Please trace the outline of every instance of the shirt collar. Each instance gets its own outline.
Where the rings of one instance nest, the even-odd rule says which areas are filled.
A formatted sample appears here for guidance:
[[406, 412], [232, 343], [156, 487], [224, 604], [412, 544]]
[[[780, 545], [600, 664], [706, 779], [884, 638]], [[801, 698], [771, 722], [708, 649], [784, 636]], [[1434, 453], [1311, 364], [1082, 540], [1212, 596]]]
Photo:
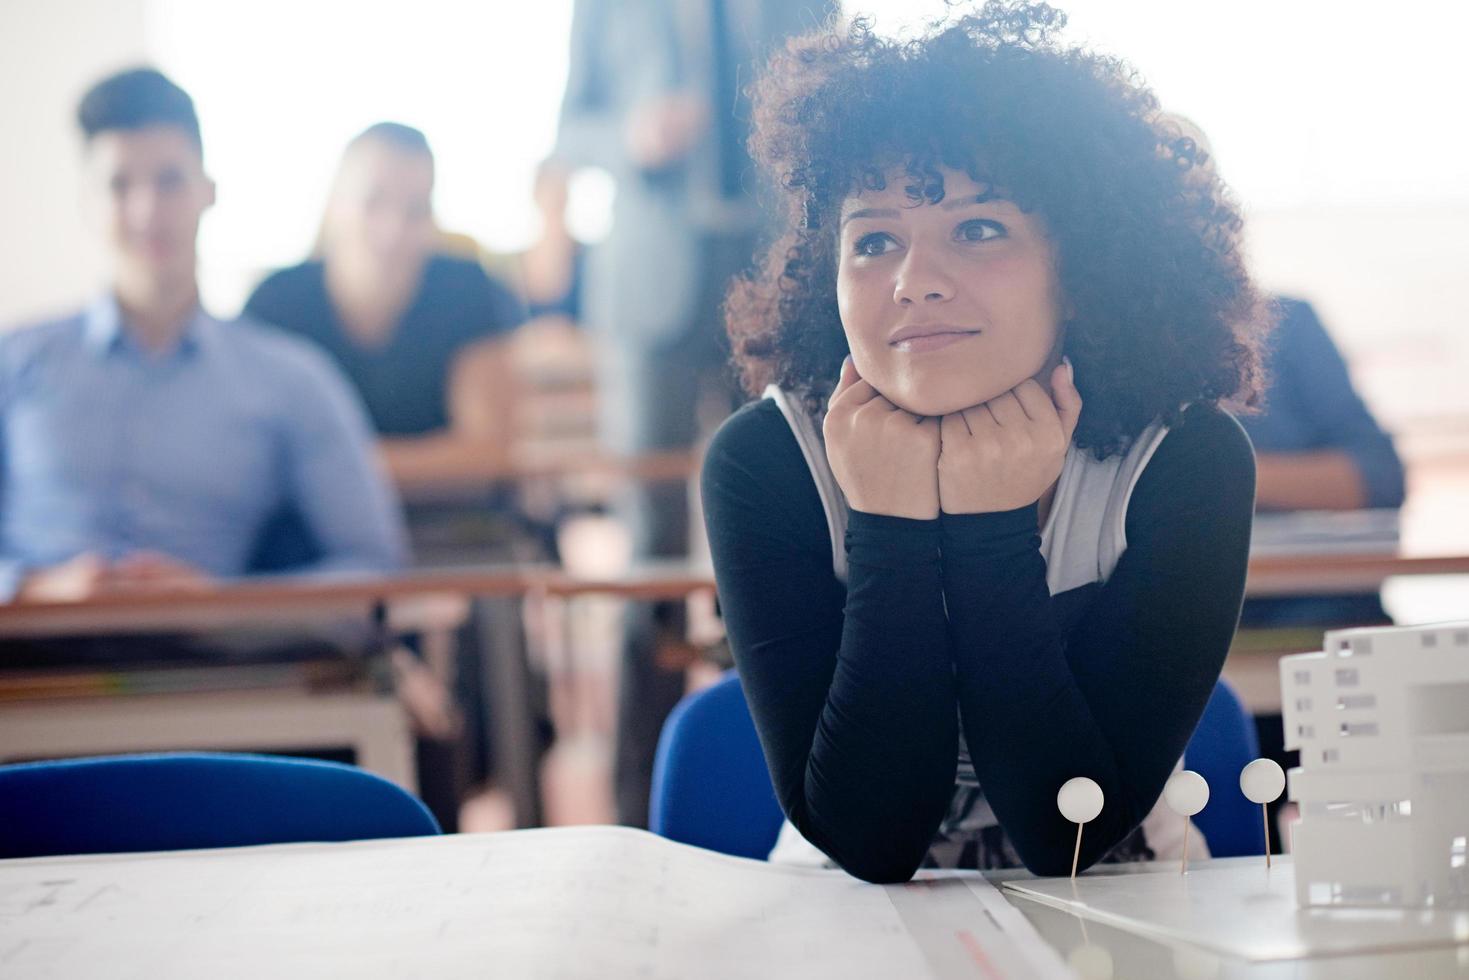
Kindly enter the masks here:
[[[123, 313], [114, 295], [109, 292], [101, 295], [89, 305], [84, 315], [87, 345], [100, 354], [109, 353], [124, 348], [138, 350], [125, 329]], [[165, 356], [196, 353], [206, 343], [215, 323], [212, 317], [197, 305], [190, 314], [177, 344], [171, 351], [165, 352]]]

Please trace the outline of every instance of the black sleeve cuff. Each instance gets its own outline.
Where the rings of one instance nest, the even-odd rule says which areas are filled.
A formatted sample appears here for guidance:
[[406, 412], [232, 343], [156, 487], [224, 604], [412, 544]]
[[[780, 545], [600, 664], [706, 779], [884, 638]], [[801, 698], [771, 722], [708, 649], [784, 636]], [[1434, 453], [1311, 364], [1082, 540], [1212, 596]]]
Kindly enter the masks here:
[[979, 556], [1008, 553], [1036, 546], [1031, 539], [1038, 539], [1038, 509], [1036, 503], [1009, 511], [974, 514], [941, 514], [939, 521], [944, 554], [949, 557]]
[[909, 567], [937, 562], [940, 552], [940, 521], [903, 518], [851, 510], [845, 540], [846, 551], [850, 562], [883, 567]]

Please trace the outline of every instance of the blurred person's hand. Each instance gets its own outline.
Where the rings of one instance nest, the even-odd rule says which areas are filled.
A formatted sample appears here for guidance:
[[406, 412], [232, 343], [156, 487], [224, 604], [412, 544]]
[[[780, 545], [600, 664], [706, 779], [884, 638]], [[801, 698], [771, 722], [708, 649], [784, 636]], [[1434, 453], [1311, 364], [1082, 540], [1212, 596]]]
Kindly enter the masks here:
[[79, 601], [93, 596], [104, 590], [108, 571], [108, 562], [96, 553], [84, 553], [64, 563], [27, 573], [17, 593], [18, 600], [38, 602], [60, 602]]
[[690, 151], [706, 128], [709, 114], [705, 101], [687, 92], [659, 96], [646, 101], [635, 108], [629, 116], [625, 129], [626, 148], [633, 162], [643, 170], [657, 170], [681, 159]]
[[207, 573], [188, 563], [163, 553], [151, 551], [138, 551], [112, 562], [105, 579], [105, 586], [108, 591], [120, 592], [131, 591], [192, 591], [211, 585], [212, 578]]
[[76, 602], [103, 595], [145, 592], [169, 592], [194, 591], [209, 586], [213, 580], [208, 574], [192, 565], [162, 553], [142, 550], [112, 562], [95, 553], [85, 553], [60, 564], [29, 573], [21, 584], [17, 597], [20, 601], [43, 602]]

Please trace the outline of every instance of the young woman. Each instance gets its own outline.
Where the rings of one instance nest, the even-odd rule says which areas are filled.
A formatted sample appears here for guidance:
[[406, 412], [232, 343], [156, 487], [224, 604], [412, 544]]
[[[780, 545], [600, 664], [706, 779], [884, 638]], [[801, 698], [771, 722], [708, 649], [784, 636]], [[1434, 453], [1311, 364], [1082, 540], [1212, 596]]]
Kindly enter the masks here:
[[756, 86], [754, 156], [781, 185], [787, 230], [728, 299], [728, 325], [748, 389], [766, 394], [731, 418], [712, 441], [703, 473], [704, 510], [729, 637], [788, 825], [771, 858], [799, 858], [802, 848], [872, 882], [906, 881], [919, 866], [1024, 866], [1045, 875], [1069, 870], [1076, 830], [1056, 810], [1056, 791], [1071, 776], [1089, 776], [1103, 787], [1107, 804], [1083, 836], [1082, 863], [1164, 856], [1183, 841], [1177, 820], [1146, 821], [1211, 695], [1236, 624], [1245, 576], [1255, 474], [1249, 441], [1219, 402], [1251, 400], [1258, 382], [1261, 304], [1238, 251], [1239, 215], [1213, 173], [1201, 176], [1194, 144], [1158, 120], [1158, 103], [1118, 62], [1056, 43], [1063, 16], [1045, 5], [994, 3], [906, 44], [877, 38], [864, 23], [794, 42]]
[[273, 274], [258, 286], [246, 305], [245, 314], [309, 338], [327, 349], [355, 384], [382, 439], [381, 448], [388, 468], [400, 482], [428, 479], [472, 449], [479, 454], [502, 455], [508, 451], [511, 375], [503, 335], [524, 320], [520, 301], [472, 260], [441, 254], [431, 203], [436, 166], [428, 143], [420, 131], [398, 123], [377, 123], [358, 135], [346, 148], [323, 220], [316, 258]]

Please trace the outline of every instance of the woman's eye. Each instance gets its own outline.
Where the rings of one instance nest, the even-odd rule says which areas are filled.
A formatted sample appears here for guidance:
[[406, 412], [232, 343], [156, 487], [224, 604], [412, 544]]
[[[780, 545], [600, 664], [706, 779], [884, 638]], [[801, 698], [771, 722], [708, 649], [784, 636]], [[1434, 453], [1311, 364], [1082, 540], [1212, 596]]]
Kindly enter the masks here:
[[886, 233], [880, 232], [875, 232], [861, 236], [854, 245], [854, 254], [861, 256], [874, 256], [884, 254], [893, 243], [892, 237]]
[[961, 241], [976, 242], [984, 241], [1005, 236], [1007, 231], [1001, 223], [984, 219], [972, 219], [962, 223], [956, 231], [956, 235]]

